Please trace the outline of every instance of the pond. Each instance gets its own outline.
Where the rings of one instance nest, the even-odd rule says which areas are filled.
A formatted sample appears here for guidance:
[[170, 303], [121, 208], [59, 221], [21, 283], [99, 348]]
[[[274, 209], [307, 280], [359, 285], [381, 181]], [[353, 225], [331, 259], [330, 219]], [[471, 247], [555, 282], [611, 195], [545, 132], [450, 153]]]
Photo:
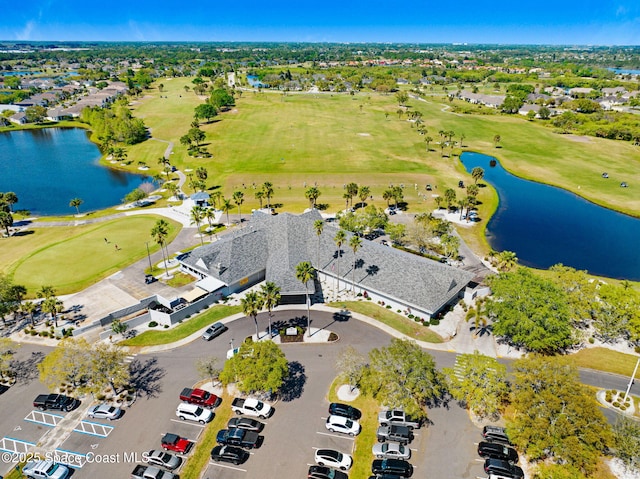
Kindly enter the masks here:
[[[461, 161], [469, 173], [477, 165], [485, 170], [483, 181], [490, 183], [497, 190], [500, 201], [498, 209], [487, 225], [487, 238], [492, 248], [498, 251], [507, 250], [515, 252], [521, 264], [532, 267], [545, 269], [558, 263], [601, 276], [640, 281], [640, 251], [637, 244], [640, 234], [640, 220], [596, 205], [568, 191], [519, 178], [504, 170], [494, 157], [465, 151], [461, 156]], [[496, 166], [490, 167], [490, 160], [496, 161]]]
[[78, 128], [46, 128], [35, 130], [25, 130], [0, 133], [0, 192], [14, 191], [20, 201], [14, 206], [14, 210], [28, 210], [34, 215], [67, 215], [75, 213], [75, 208], [69, 207], [69, 202], [76, 197], [82, 199], [81, 212], [93, 211], [110, 207], [120, 204], [125, 195], [149, 179], [144, 176], [115, 170], [99, 165], [101, 154], [97, 146], [89, 140], [88, 131]]

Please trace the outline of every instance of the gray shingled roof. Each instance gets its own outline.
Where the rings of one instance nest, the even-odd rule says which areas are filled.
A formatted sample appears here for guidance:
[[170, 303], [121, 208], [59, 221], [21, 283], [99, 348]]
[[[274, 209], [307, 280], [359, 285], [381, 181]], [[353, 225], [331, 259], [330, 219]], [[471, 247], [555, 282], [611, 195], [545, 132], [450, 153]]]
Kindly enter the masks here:
[[[349, 245], [350, 232], [341, 248], [342, 253], [338, 264], [337, 246], [334, 241], [338, 228], [326, 222], [322, 234], [319, 239], [313, 227], [314, 221], [322, 217], [315, 209], [300, 215], [294, 215], [286, 213], [273, 216], [258, 212], [254, 213], [249, 226], [217, 242], [194, 250], [182, 258], [183, 262], [225, 282], [231, 284], [253, 273], [266, 269], [266, 279], [275, 282], [281, 289], [281, 294], [300, 294], [305, 292], [304, 286], [295, 276], [295, 268], [301, 261], [310, 261], [318, 269], [330, 274], [337, 274], [349, 281], [355, 276], [355, 283], [370, 291], [396, 298], [405, 304], [431, 312], [436, 312], [472, 280], [474, 274], [363, 239], [355, 256]], [[355, 258], [357, 262], [354, 276], [353, 267]], [[222, 272], [217, 268], [218, 262], [222, 267]], [[317, 256], [320, 264], [315, 264]]]

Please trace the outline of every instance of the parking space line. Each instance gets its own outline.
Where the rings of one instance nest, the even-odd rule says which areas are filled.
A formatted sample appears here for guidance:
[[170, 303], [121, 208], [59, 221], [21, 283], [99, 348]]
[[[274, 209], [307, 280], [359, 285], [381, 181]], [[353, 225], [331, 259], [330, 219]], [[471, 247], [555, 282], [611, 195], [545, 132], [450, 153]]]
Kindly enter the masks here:
[[176, 419], [170, 419], [170, 421], [175, 422], [181, 424], [191, 425], [197, 427], [203, 428], [207, 426], [197, 423], [184, 421]]
[[347, 439], [347, 440], [354, 441], [355, 439], [355, 437], [349, 436], [345, 436], [328, 433], [317, 431], [317, 434], [324, 435], [331, 437]]
[[114, 427], [98, 423], [83, 420], [72, 430], [75, 432], [95, 436], [101, 437], [105, 438], [113, 431]]
[[[56, 462], [58, 462], [74, 468], [82, 468], [86, 462], [86, 454], [79, 453], [58, 448], [54, 451], [61, 454], [56, 458]], [[65, 462], [64, 457], [72, 457], [75, 459]]]
[[53, 427], [57, 426], [58, 422], [64, 418], [64, 416], [56, 414], [48, 413], [34, 410], [29, 413], [23, 420], [30, 422], [44, 425], [49, 427]]
[[209, 461], [209, 465], [213, 465], [224, 468], [235, 470], [243, 472], [247, 472], [247, 470], [245, 469], [240, 468], [231, 466], [229, 466], [212, 461]]
[[[7, 452], [14, 453], [24, 453], [28, 452], [29, 448], [35, 446], [35, 444], [27, 441], [12, 438], [8, 437], [3, 437], [0, 441], [0, 450]], [[16, 446], [22, 445], [22, 450]], [[11, 448], [8, 446], [14, 446]]]

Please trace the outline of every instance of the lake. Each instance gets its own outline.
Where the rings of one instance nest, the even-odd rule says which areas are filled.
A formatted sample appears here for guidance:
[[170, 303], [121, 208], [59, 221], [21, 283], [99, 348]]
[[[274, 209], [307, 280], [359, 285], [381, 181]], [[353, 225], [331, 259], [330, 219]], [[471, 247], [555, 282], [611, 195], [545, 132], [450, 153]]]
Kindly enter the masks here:
[[[496, 166], [490, 167], [490, 161], [496, 158], [478, 153], [466, 152], [461, 155], [461, 161], [469, 173], [477, 165], [485, 170], [483, 181], [490, 183], [497, 190], [500, 201], [498, 209], [487, 225], [487, 238], [492, 248], [498, 251], [507, 250], [515, 252], [521, 264], [532, 267], [545, 269], [559, 263], [602, 276], [640, 281], [640, 251], [638, 247], [640, 235], [640, 220], [596, 205], [568, 191], [519, 178], [504, 170], [496, 159]], [[613, 181], [608, 178], [601, 181]]]
[[115, 170], [99, 165], [101, 154], [97, 146], [89, 140], [89, 134], [86, 130], [78, 128], [47, 128], [36, 130], [24, 130], [0, 133], [0, 192], [14, 191], [20, 201], [14, 206], [14, 210], [28, 210], [35, 215], [64, 215], [75, 214], [75, 208], [69, 207], [69, 202], [76, 197], [85, 201], [80, 207], [81, 212], [93, 211], [110, 207], [120, 204], [125, 195], [149, 179], [144, 176]]

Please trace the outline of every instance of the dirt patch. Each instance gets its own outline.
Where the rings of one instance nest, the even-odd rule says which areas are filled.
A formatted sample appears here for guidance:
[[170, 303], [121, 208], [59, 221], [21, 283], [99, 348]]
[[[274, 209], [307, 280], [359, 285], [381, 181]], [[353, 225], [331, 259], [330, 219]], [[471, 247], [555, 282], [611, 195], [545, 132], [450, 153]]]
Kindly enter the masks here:
[[573, 141], [583, 143], [588, 143], [593, 142], [591, 138], [587, 136], [571, 135], [566, 135], [567, 138]]
[[366, 137], [370, 137], [372, 135], [368, 133], [358, 133], [358, 136]]

